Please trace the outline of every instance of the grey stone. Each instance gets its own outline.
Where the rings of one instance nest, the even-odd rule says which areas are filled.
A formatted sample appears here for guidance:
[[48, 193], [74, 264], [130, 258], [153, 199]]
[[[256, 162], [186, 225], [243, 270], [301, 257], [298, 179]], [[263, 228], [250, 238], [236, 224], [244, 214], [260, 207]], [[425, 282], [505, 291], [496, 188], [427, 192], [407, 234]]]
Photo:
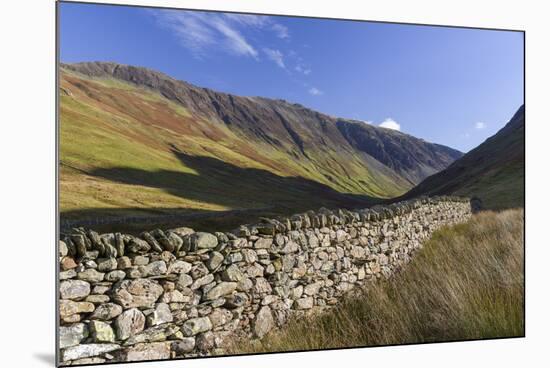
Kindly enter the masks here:
[[200, 351], [205, 353], [211, 350], [215, 347], [215, 335], [211, 332], [210, 331], [203, 333], [199, 334], [196, 338], [196, 349]]
[[113, 286], [113, 300], [120, 304], [125, 308], [131, 308], [135, 307], [142, 308], [152, 307], [153, 305], [158, 299], [163, 292], [163, 288], [157, 283], [151, 280], [145, 279], [138, 279], [134, 280], [123, 280]]
[[197, 318], [193, 318], [186, 321], [182, 326], [181, 330], [184, 335], [188, 337], [190, 336], [194, 336], [200, 333], [208, 331], [212, 329], [212, 323], [208, 317], [201, 317]]
[[117, 304], [113, 303], [106, 303], [98, 306], [92, 314], [91, 318], [105, 321], [110, 320], [116, 317], [121, 314], [123, 310], [121, 306]]
[[144, 330], [145, 324], [145, 317], [143, 313], [136, 308], [132, 308], [125, 311], [117, 317], [114, 324], [117, 336], [121, 340], [125, 340], [132, 336], [137, 334]]
[[113, 343], [115, 340], [115, 335], [113, 330], [109, 324], [105, 322], [96, 320], [90, 320], [89, 326], [92, 338], [94, 342], [100, 342]]
[[142, 274], [144, 277], [151, 276], [157, 276], [161, 275], [166, 274], [167, 270], [166, 262], [161, 260], [162, 261], [155, 261], [148, 264], [149, 265], [141, 266], [139, 269]]
[[147, 322], [148, 326], [155, 326], [174, 321], [173, 320], [173, 316], [167, 303], [158, 303], [153, 313], [147, 316]]
[[98, 271], [102, 272], [106, 272], [111, 271], [117, 269], [118, 264], [116, 259], [114, 258], [106, 258], [108, 259], [104, 259], [98, 260], [98, 268], [97, 266]]
[[90, 294], [90, 285], [88, 282], [80, 280], [69, 280], [60, 282], [60, 295], [62, 299], [72, 299], [76, 300], [84, 298]]
[[233, 264], [231, 265], [230, 265], [223, 271], [221, 276], [223, 281], [228, 281], [237, 282], [241, 281], [244, 277], [244, 275], [241, 271], [237, 265]]
[[112, 352], [116, 350], [120, 349], [120, 345], [116, 344], [83, 344], [75, 346], [69, 347], [61, 350], [61, 361], [67, 361], [97, 356], [106, 353]]
[[172, 342], [171, 349], [175, 352], [177, 356], [181, 356], [184, 354], [189, 353], [193, 351], [195, 347], [195, 338], [193, 337], [184, 337], [179, 341]]
[[224, 257], [220, 252], [214, 251], [210, 253], [210, 255], [209, 259], [206, 264], [206, 265], [210, 271], [212, 271], [218, 268], [222, 263], [224, 259]]
[[299, 309], [303, 310], [306, 309], [310, 309], [313, 307], [313, 303], [314, 301], [312, 297], [308, 297], [304, 298], [296, 299], [294, 303], [295, 309]]
[[175, 334], [179, 331], [179, 327], [173, 324], [169, 323], [152, 327], [151, 327], [127, 339], [123, 344], [127, 346], [142, 343], [158, 342], [167, 340], [171, 336]]
[[83, 323], [78, 323], [73, 325], [67, 326], [59, 326], [59, 347], [64, 348], [77, 345], [83, 340], [89, 336], [89, 332], [87, 326]]
[[229, 294], [235, 290], [237, 286], [237, 282], [221, 282], [218, 284], [210, 290], [204, 295], [204, 299], [207, 300], [213, 300], [221, 297], [225, 295]]
[[59, 313], [62, 318], [68, 317], [72, 315], [83, 313], [89, 313], [93, 312], [95, 308], [94, 304], [87, 302], [77, 302], [70, 300], [59, 300]]
[[109, 272], [105, 275], [105, 279], [106, 281], [115, 282], [123, 280], [126, 276], [126, 274], [124, 271], [120, 270], [115, 270], [110, 272]]
[[274, 324], [273, 316], [271, 310], [269, 306], [264, 306], [258, 312], [254, 321], [253, 328], [254, 335], [258, 338], [262, 338], [264, 336], [270, 331]]
[[217, 237], [212, 234], [204, 232], [197, 232], [190, 235], [188, 239], [191, 245], [191, 250], [196, 249], [210, 249], [214, 248], [218, 245], [218, 241]]
[[254, 248], [259, 249], [267, 249], [271, 246], [273, 242], [273, 238], [259, 238], [254, 244]]
[[134, 361], [163, 360], [170, 359], [170, 351], [171, 342], [154, 342], [152, 343], [143, 343], [137, 344], [131, 347], [125, 348], [120, 354], [121, 360], [129, 362]]
[[97, 283], [98, 282], [103, 281], [105, 273], [98, 272], [98, 271], [92, 268], [93, 269], [86, 269], [85, 271], [77, 273], [77, 279], [93, 283]]
[[180, 275], [176, 284], [176, 287], [180, 290], [189, 286], [192, 285], [193, 281], [192, 277], [189, 275], [185, 273], [180, 274]]
[[192, 268], [192, 264], [181, 260], [177, 260], [169, 264], [167, 273], [187, 274], [191, 269]]

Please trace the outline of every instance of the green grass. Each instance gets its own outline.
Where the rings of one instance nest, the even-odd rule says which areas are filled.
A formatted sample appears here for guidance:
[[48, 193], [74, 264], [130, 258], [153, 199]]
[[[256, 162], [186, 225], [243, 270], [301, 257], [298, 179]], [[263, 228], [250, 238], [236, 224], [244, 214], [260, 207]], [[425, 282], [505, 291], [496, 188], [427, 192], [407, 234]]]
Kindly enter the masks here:
[[257, 344], [246, 340], [236, 342], [231, 352], [240, 353], [287, 351], [458, 340], [520, 336], [524, 335], [523, 242], [524, 210], [508, 210], [500, 213], [486, 212], [475, 215], [467, 223], [438, 230], [411, 263], [399, 274], [387, 281], [379, 281], [346, 297], [334, 308], [325, 313], [303, 318], [294, 318], [282, 329], [269, 334]]
[[[63, 72], [61, 81], [60, 138], [61, 177], [60, 204], [63, 218], [81, 218], [133, 216], [202, 211], [224, 211], [238, 209], [277, 208], [277, 212], [286, 213], [323, 206], [330, 207], [364, 206], [371, 197], [388, 197], [402, 193], [403, 188], [394, 180], [366, 167], [359, 158], [348, 154], [339, 158], [347, 163], [348, 176], [334, 175], [336, 180], [332, 182], [325, 177], [334, 170], [325, 160], [341, 155], [337, 147], [322, 147], [323, 153], [312, 151], [310, 160], [300, 161], [288, 153], [287, 147], [276, 148], [266, 144], [249, 141], [223, 124], [214, 123], [192, 115], [183, 107], [150, 90], [112, 79], [85, 77], [77, 73]], [[212, 161], [184, 162], [174, 154], [174, 148], [192, 157], [212, 158]], [[320, 190], [314, 182], [320, 183], [333, 191]], [[355, 199], [337, 192], [355, 194]], [[300, 178], [305, 178], [313, 182], [304, 184]]]

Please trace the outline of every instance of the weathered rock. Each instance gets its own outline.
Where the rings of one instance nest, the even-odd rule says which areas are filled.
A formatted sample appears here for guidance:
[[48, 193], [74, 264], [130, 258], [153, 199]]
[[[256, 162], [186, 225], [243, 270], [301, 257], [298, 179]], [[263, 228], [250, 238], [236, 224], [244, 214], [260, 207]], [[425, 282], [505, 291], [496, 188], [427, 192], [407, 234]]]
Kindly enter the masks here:
[[312, 297], [305, 297], [307, 298], [302, 298], [295, 300], [294, 305], [296, 310], [297, 309], [310, 309], [313, 307], [313, 303], [314, 301]]
[[98, 268], [97, 266], [98, 271], [103, 272], [108, 272], [117, 269], [118, 264], [116, 259], [114, 258], [106, 258], [108, 259], [103, 259], [98, 262]]
[[78, 272], [77, 277], [80, 280], [86, 281], [92, 283], [96, 283], [102, 281], [103, 281], [105, 273], [98, 272], [98, 271], [92, 268], [90, 268], [82, 272]]
[[124, 271], [120, 270], [115, 270], [110, 272], [105, 275], [105, 279], [106, 281], [115, 282], [122, 280], [126, 277], [126, 273]]
[[206, 264], [206, 265], [210, 271], [212, 271], [218, 268], [222, 263], [224, 259], [224, 257], [220, 252], [214, 251], [210, 254], [210, 255], [209, 259]]
[[223, 325], [224, 325], [230, 321], [231, 321], [232, 317], [232, 313], [228, 310], [223, 308], [217, 308], [212, 311], [208, 317], [210, 320], [212, 324], [213, 328]]
[[273, 316], [271, 310], [269, 306], [264, 306], [258, 312], [254, 321], [253, 330], [254, 334], [257, 338], [261, 338], [270, 331], [274, 324]]
[[221, 297], [225, 295], [229, 294], [235, 290], [237, 286], [237, 282], [221, 282], [218, 284], [210, 290], [204, 295], [204, 299], [207, 300], [213, 300]]
[[192, 264], [184, 261], [179, 260], [175, 260], [177, 261], [172, 262], [168, 267], [167, 273], [186, 274], [191, 270], [192, 266]]
[[182, 275], [181, 273], [176, 284], [176, 287], [180, 290], [189, 286], [192, 285], [193, 281], [192, 277], [190, 275], [183, 273]]
[[178, 327], [173, 324], [164, 324], [152, 327], [151, 327], [127, 339], [124, 343], [126, 346], [133, 345], [141, 343], [158, 342], [167, 340], [171, 336], [175, 334], [179, 331], [179, 327]]
[[173, 320], [173, 316], [167, 303], [158, 303], [153, 313], [147, 316], [147, 326], [155, 326], [174, 321]]
[[59, 256], [62, 257], [66, 256], [68, 253], [68, 249], [67, 244], [63, 241], [61, 240], [60, 239], [58, 248], [59, 252]]
[[170, 358], [170, 350], [171, 342], [155, 342], [153, 343], [141, 343], [131, 347], [125, 348], [120, 352], [120, 358], [124, 361], [132, 362], [130, 361], [164, 360]]
[[64, 348], [77, 345], [83, 340], [89, 336], [89, 333], [87, 325], [83, 323], [79, 323], [68, 326], [59, 326], [59, 347]]
[[116, 284], [113, 288], [113, 300], [125, 308], [144, 307], [151, 307], [157, 300], [163, 292], [163, 288], [156, 282], [146, 279], [137, 279], [135, 280], [124, 280]]
[[212, 234], [204, 232], [197, 232], [187, 236], [184, 240], [184, 248], [186, 245], [188, 246], [187, 251], [193, 251], [199, 249], [210, 249], [215, 248], [218, 244], [218, 239]]
[[110, 320], [116, 317], [121, 314], [123, 310], [121, 306], [117, 304], [113, 303], [106, 303], [98, 306], [92, 314], [91, 318], [105, 321]]
[[90, 331], [94, 342], [98, 342], [113, 343], [115, 340], [115, 335], [113, 330], [109, 324], [105, 322], [96, 320], [91, 320], [89, 324]]
[[211, 350], [215, 347], [215, 336], [211, 331], [207, 331], [209, 332], [202, 333], [196, 336], [196, 347], [199, 351], [203, 352], [207, 352]]
[[273, 241], [273, 239], [271, 238], [259, 238], [254, 244], [254, 248], [259, 249], [267, 249], [272, 245]]
[[152, 276], [157, 276], [161, 275], [166, 274], [167, 270], [166, 262], [162, 261], [154, 261], [144, 266], [140, 266], [140, 270], [141, 274], [145, 277]]
[[60, 271], [59, 274], [59, 280], [66, 280], [70, 279], [75, 278], [77, 274], [75, 270], [73, 269], [65, 271]]
[[136, 308], [132, 308], [125, 311], [116, 318], [114, 325], [117, 337], [121, 340], [125, 340], [132, 336], [137, 334], [144, 330], [145, 324], [145, 317], [140, 310]]
[[181, 356], [188, 353], [192, 352], [195, 346], [195, 338], [193, 337], [184, 337], [179, 341], [172, 342], [171, 348], [176, 354], [176, 356]]
[[59, 311], [62, 318], [81, 313], [89, 313], [93, 312], [95, 308], [94, 304], [87, 302], [77, 302], [69, 300], [59, 300]]
[[90, 285], [88, 282], [80, 280], [67, 280], [61, 282], [59, 287], [61, 299], [69, 299], [78, 300], [84, 298], [90, 294]]
[[120, 349], [120, 345], [116, 344], [83, 344], [75, 346], [69, 347], [61, 350], [61, 361], [67, 361], [97, 356], [106, 353], [112, 352], [116, 350]]
[[224, 281], [237, 282], [241, 281], [244, 277], [244, 275], [241, 271], [237, 265], [233, 264], [229, 266], [223, 271], [221, 276]]
[[184, 335], [188, 337], [190, 336], [194, 336], [200, 333], [208, 331], [212, 329], [212, 323], [208, 317], [201, 317], [197, 318], [193, 318], [188, 320], [182, 325], [181, 330]]
[[90, 302], [96, 304], [108, 303], [110, 301], [110, 297], [108, 295], [100, 294], [89, 294], [85, 299], [86, 302]]

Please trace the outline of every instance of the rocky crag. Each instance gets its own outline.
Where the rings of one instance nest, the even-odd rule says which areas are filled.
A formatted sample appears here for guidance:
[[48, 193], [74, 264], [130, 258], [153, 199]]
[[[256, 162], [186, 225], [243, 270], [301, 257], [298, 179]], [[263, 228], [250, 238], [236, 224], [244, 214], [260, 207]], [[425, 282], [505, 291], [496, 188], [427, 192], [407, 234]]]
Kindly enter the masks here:
[[319, 311], [335, 305], [343, 294], [368, 282], [389, 277], [411, 258], [433, 231], [443, 226], [463, 222], [471, 215], [469, 200], [456, 197], [435, 197], [418, 199], [356, 211], [322, 209], [279, 219], [263, 219], [259, 224], [242, 226], [230, 233], [205, 233], [186, 228], [145, 232], [138, 237], [119, 233], [100, 234], [80, 228], [63, 235], [59, 247], [59, 331], [60, 365], [67, 365], [177, 358], [218, 354], [224, 354], [232, 336], [246, 336], [253, 339], [261, 338], [274, 328], [283, 326], [291, 315]]

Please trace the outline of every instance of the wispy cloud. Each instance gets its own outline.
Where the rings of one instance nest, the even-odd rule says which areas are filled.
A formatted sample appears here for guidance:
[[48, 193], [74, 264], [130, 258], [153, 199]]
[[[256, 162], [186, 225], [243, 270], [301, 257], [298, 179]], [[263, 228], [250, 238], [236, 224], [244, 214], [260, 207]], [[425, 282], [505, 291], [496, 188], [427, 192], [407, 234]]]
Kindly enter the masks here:
[[486, 124], [483, 122], [476, 122], [475, 125], [475, 129], [482, 130], [480, 129], [484, 129], [486, 128]]
[[271, 29], [276, 33], [277, 37], [278, 37], [282, 39], [287, 39], [290, 37], [288, 29], [286, 26], [277, 23], [273, 23]]
[[189, 48], [196, 57], [200, 57], [204, 56], [211, 46], [219, 46], [228, 52], [241, 56], [258, 57], [258, 52], [254, 46], [246, 39], [239, 29], [239, 25], [250, 25], [259, 24], [260, 21], [247, 18], [236, 18], [232, 15], [222, 15], [210, 13], [168, 10], [150, 11], [150, 13], [154, 15], [159, 25], [171, 30], [176, 36], [183, 46]]
[[401, 127], [399, 123], [398, 123], [394, 120], [390, 118], [388, 118], [383, 121], [383, 122], [379, 124], [379, 126], [385, 128], [400, 131], [401, 129]]
[[251, 57], [255, 59], [259, 58], [258, 46], [254, 45], [245, 35], [245, 31], [264, 30], [279, 38], [290, 38], [288, 28], [276, 22], [268, 16], [241, 14], [223, 14], [194, 11], [172, 10], [155, 10], [147, 12], [155, 17], [158, 24], [172, 31], [182, 45], [190, 50], [195, 57], [202, 58], [213, 49], [220, 50], [239, 56]]
[[281, 68], [286, 69], [286, 67], [284, 61], [284, 57], [281, 51], [275, 49], [265, 48], [264, 47], [263, 52], [267, 55], [268, 59], [272, 61]]
[[297, 64], [294, 69], [298, 72], [303, 74], [305, 75], [309, 75], [311, 73], [311, 69], [307, 68], [300, 64]]
[[316, 96], [323, 95], [324, 93], [324, 92], [314, 87], [312, 87], [308, 90], [309, 94]]

